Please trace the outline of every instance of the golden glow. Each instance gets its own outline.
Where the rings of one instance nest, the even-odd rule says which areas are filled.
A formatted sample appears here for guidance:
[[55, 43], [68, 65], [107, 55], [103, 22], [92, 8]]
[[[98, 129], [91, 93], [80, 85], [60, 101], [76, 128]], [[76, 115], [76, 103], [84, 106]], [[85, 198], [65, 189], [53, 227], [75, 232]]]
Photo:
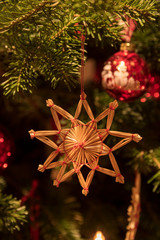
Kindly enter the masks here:
[[96, 236], [95, 234], [94, 240], [105, 240], [105, 238], [101, 231], [97, 231]]

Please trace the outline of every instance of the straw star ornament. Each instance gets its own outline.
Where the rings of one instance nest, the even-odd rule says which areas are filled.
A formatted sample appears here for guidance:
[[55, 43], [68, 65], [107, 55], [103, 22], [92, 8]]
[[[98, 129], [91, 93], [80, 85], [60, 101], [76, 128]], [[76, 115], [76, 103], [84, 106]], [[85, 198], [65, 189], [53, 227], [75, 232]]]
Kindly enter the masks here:
[[[139, 142], [142, 138], [137, 134], [125, 133], [110, 130], [116, 108], [118, 107], [118, 103], [116, 100], [110, 103], [108, 108], [103, 112], [96, 118], [95, 118], [89, 105], [86, 99], [86, 95], [84, 91], [84, 44], [85, 38], [82, 34], [81, 39], [81, 76], [80, 80], [81, 84], [81, 93], [79, 102], [74, 117], [69, 113], [60, 107], [54, 104], [52, 100], [48, 99], [46, 102], [47, 106], [51, 109], [52, 116], [58, 130], [44, 131], [37, 131], [31, 130], [29, 131], [31, 138], [36, 138], [53, 148], [54, 150], [47, 158], [43, 165], [39, 164], [38, 169], [39, 171], [43, 172], [47, 169], [52, 169], [58, 167], [60, 167], [59, 171], [56, 178], [52, 184], [58, 187], [60, 183], [66, 180], [74, 174], [77, 174], [80, 184], [82, 187], [82, 193], [86, 196], [88, 193], [90, 184], [91, 184], [95, 171], [98, 171], [105, 174], [115, 177], [116, 182], [124, 183], [124, 178], [121, 174], [118, 165], [114, 156], [112, 152], [132, 141]], [[114, 170], [112, 170], [99, 166], [99, 158], [104, 155], [108, 155], [112, 166]], [[124, 138], [111, 148], [107, 146], [104, 142], [108, 135]], [[67, 129], [62, 129], [58, 114], [67, 119], [71, 121], [71, 127]], [[82, 105], [83, 106], [90, 120], [87, 124], [84, 123], [78, 119], [82, 109]], [[105, 129], [97, 129], [97, 123], [107, 116], [106, 127]], [[48, 136], [59, 135], [62, 144], [58, 145], [52, 141]], [[81, 170], [83, 166], [87, 166], [90, 170], [85, 180]], [[64, 154], [64, 160], [57, 161], [53, 161], [58, 154]], [[67, 171], [67, 166], [71, 167], [69, 171]]]
[[[50, 107], [52, 115], [58, 130], [44, 131], [37, 131], [31, 130], [29, 131], [31, 138], [36, 138], [53, 148], [54, 150], [49, 156], [46, 160], [43, 165], [40, 164], [38, 168], [39, 171], [43, 172], [47, 169], [51, 169], [53, 168], [60, 167], [58, 174], [52, 185], [59, 187], [60, 183], [66, 180], [74, 174], [77, 174], [80, 184], [83, 188], [82, 193], [86, 196], [88, 193], [90, 184], [91, 184], [95, 171], [98, 171], [105, 174], [115, 177], [116, 182], [124, 183], [124, 178], [121, 174], [118, 165], [114, 156], [113, 152], [123, 146], [132, 141], [138, 142], [142, 139], [138, 134], [134, 134], [115, 131], [111, 131], [110, 129], [113, 119], [115, 111], [119, 103], [116, 100], [110, 103], [108, 108], [103, 112], [96, 118], [95, 118], [89, 105], [86, 99], [86, 94], [83, 92], [80, 97], [80, 98], [74, 117], [69, 113], [60, 107], [54, 104], [52, 100], [48, 99], [46, 102], [48, 107]], [[104, 140], [110, 135], [124, 138], [111, 148], [104, 143]], [[99, 158], [104, 155], [108, 155], [112, 166], [113, 170], [105, 168], [99, 166]], [[86, 112], [90, 119], [90, 121], [86, 124], [80, 121], [78, 118], [81, 112], [82, 106], [84, 107]], [[58, 114], [71, 121], [71, 127], [66, 129], [62, 129]], [[96, 124], [100, 121], [107, 116], [106, 127], [105, 129], [98, 129]], [[61, 143], [59, 146], [48, 137], [55, 135], [59, 135], [61, 139]], [[87, 166], [90, 170], [88, 174], [86, 179], [84, 179], [81, 169], [83, 166]], [[59, 153], [64, 155], [64, 160], [53, 162], [55, 158]], [[72, 169], [66, 172], [68, 164]]]

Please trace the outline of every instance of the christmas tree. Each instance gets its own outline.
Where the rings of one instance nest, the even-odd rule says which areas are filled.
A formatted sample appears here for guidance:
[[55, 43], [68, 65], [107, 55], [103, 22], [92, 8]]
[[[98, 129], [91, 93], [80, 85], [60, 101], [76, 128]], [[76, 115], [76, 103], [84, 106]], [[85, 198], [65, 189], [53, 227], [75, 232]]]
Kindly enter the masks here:
[[[0, 56], [1, 90], [0, 131], [0, 169], [1, 177], [0, 204], [0, 239], [28, 239], [37, 240], [62, 239], [66, 240], [101, 239], [112, 240], [121, 239], [131, 240], [153, 239], [158, 240], [160, 236], [159, 224], [160, 160], [160, 125], [159, 99], [160, 87], [160, 72], [159, 13], [160, 5], [158, 0], [138, 0], [81, 1], [77, 0], [49, 1], [8, 0], [0, 2]], [[110, 147], [107, 154], [111, 154], [118, 142], [115, 131], [131, 133], [138, 133], [143, 139], [138, 143], [134, 142], [134, 134], [127, 135], [128, 145], [118, 149], [114, 153], [121, 173], [111, 174], [117, 178], [123, 175], [125, 180], [124, 184], [115, 183], [115, 179], [98, 171], [99, 166], [93, 167], [95, 173], [87, 196], [82, 195], [82, 190], [76, 174], [71, 176], [57, 188], [52, 183], [59, 173], [59, 167], [47, 170], [43, 173], [37, 171], [38, 165], [42, 165], [51, 153], [51, 148], [36, 139], [31, 139], [28, 133], [29, 129], [52, 131], [59, 132], [58, 125], [60, 123], [63, 129], [70, 129], [68, 119], [74, 115], [81, 91], [82, 60], [85, 60], [84, 75], [84, 90], [87, 95], [87, 100], [95, 118], [89, 113], [90, 120], [83, 109], [80, 115], [79, 122], [93, 122], [97, 119], [103, 120], [98, 123], [98, 129], [106, 129], [106, 123], [100, 115], [103, 111], [110, 116], [107, 111], [116, 110], [111, 129], [107, 129], [105, 144]], [[120, 50], [120, 45], [124, 41], [125, 31], [130, 25], [129, 18], [136, 24], [131, 41], [135, 46], [135, 52], [147, 62], [149, 76], [142, 93], [130, 101], [118, 98], [118, 108], [108, 105], [116, 100], [108, 94], [102, 85], [103, 70], [104, 64], [112, 55]], [[125, 86], [129, 75], [125, 62], [116, 65], [116, 87], [120, 82], [121, 86], [117, 91], [122, 91], [121, 87]], [[58, 110], [59, 123], [55, 121], [52, 106], [50, 111], [45, 104], [46, 99], [53, 99], [54, 104], [66, 110], [70, 114], [68, 118], [63, 117], [67, 113]], [[100, 167], [111, 169], [113, 165], [107, 160], [105, 156], [101, 156]], [[58, 154], [53, 162], [65, 164], [62, 154]], [[55, 134], [51, 139], [59, 148], [61, 139]], [[133, 76], [126, 88], [128, 96], [136, 72], [132, 72]], [[114, 76], [110, 65], [105, 68], [109, 78]], [[83, 169], [83, 177], [87, 179], [88, 169]], [[92, 128], [94, 134], [101, 138], [100, 134]], [[85, 36], [84, 50], [81, 43]], [[86, 107], [85, 99], [83, 95], [81, 99]], [[83, 149], [85, 143], [77, 146]], [[114, 86], [110, 84], [112, 91]]]

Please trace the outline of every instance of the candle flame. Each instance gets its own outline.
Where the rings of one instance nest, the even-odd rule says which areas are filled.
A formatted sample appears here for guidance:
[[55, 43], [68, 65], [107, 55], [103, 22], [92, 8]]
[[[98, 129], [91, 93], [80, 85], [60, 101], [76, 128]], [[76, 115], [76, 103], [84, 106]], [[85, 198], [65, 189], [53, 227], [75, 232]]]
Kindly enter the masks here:
[[105, 240], [105, 238], [101, 231], [97, 231], [96, 236], [95, 234], [94, 240]]

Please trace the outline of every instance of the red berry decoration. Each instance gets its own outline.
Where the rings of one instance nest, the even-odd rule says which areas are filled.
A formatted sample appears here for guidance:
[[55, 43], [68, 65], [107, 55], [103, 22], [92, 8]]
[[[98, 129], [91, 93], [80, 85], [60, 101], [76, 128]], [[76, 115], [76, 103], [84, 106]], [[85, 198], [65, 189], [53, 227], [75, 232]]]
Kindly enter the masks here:
[[12, 155], [13, 143], [10, 136], [9, 136], [8, 132], [4, 127], [0, 126], [0, 169], [4, 169], [8, 167], [8, 161], [11, 156]]
[[139, 55], [134, 52], [133, 47], [130, 43], [123, 43], [119, 52], [116, 53], [108, 59], [105, 63], [103, 70], [101, 74], [102, 78], [102, 85], [108, 94], [117, 99], [121, 101], [131, 101], [136, 99], [144, 94], [148, 85], [150, 73], [146, 63]]

